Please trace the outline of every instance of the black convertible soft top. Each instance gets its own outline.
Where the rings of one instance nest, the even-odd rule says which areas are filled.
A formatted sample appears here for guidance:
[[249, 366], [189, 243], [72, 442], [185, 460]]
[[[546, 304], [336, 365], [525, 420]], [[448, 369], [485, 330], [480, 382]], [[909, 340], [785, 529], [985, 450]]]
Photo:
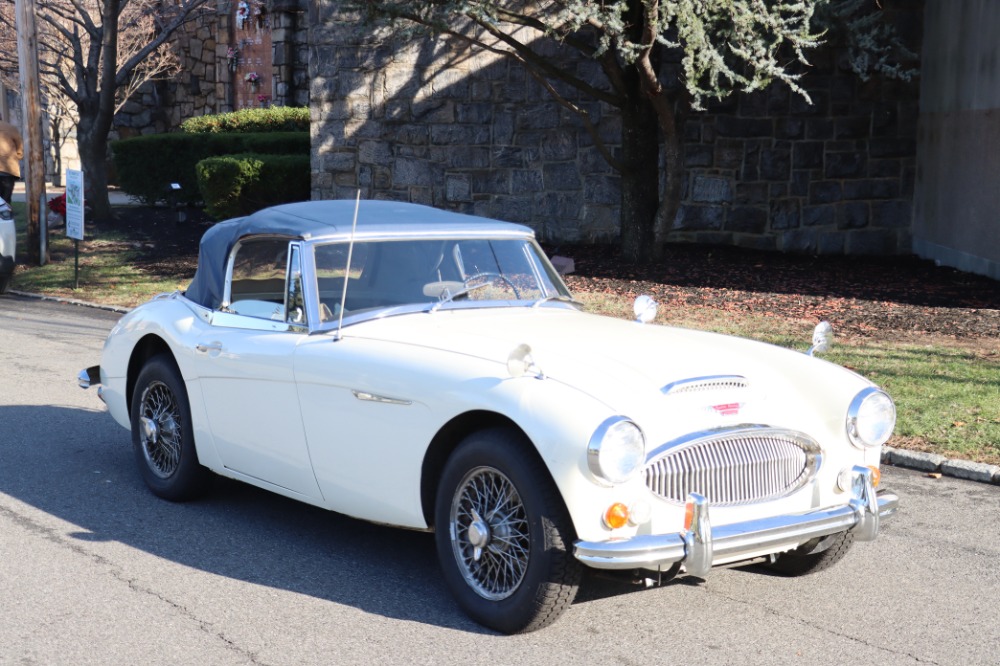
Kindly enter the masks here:
[[[240, 239], [252, 236], [276, 236], [290, 239], [335, 238], [350, 238], [355, 207], [354, 200], [326, 200], [286, 204], [261, 210], [249, 216], [229, 220], [216, 224], [205, 233], [200, 243], [198, 265], [195, 275], [185, 294], [188, 299], [205, 307], [216, 309], [222, 304], [227, 264], [230, 253]], [[391, 236], [427, 237], [462, 234], [533, 237], [533, 230], [520, 225], [440, 210], [426, 206], [401, 202], [362, 200], [358, 206], [357, 237]]]

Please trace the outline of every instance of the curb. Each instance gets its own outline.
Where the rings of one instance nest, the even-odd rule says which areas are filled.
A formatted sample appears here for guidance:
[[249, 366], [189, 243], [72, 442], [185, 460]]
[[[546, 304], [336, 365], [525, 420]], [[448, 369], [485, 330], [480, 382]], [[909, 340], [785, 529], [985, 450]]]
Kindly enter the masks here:
[[81, 300], [63, 297], [50, 296], [11, 289], [9, 289], [7, 293], [17, 296], [31, 298], [43, 301], [55, 302], [108, 311], [123, 314], [130, 312], [132, 308], [110, 305], [105, 305], [93, 303]]
[[[988, 484], [1000, 485], [1000, 466], [955, 459], [948, 459], [941, 455], [883, 446], [881, 453], [881, 463], [899, 467]], [[62, 303], [114, 312], [122, 314], [128, 313], [132, 309], [118, 306], [97, 304], [75, 299], [56, 297], [9, 289], [8, 293], [23, 297], [34, 298], [39, 300]]]
[[955, 459], [948, 459], [941, 455], [937, 454], [913, 451], [884, 446], [881, 453], [881, 462], [919, 471], [989, 484], [1000, 485], [1000, 466]]

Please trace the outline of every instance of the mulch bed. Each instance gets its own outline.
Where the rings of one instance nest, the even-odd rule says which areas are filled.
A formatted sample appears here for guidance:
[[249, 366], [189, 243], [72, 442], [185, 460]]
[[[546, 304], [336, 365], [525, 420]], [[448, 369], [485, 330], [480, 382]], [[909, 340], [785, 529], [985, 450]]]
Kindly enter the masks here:
[[[643, 293], [653, 296], [663, 307], [710, 308], [740, 315], [755, 314], [816, 322], [831, 320], [839, 333], [863, 337], [920, 334], [931, 334], [963, 339], [1000, 338], [1000, 282], [942, 267], [914, 257], [819, 257], [762, 252], [737, 248], [684, 245], [669, 245], [659, 264], [635, 268], [623, 265], [611, 246], [546, 246], [546, 252], [573, 258], [576, 270], [566, 281], [575, 292], [604, 292], [631, 296]], [[179, 279], [190, 279], [196, 267], [198, 239], [214, 221], [197, 208], [137, 207], [116, 208], [117, 221], [100, 223], [101, 228], [114, 228], [133, 236], [133, 249], [140, 251], [139, 267]], [[186, 218], [178, 222], [178, 211]]]
[[763, 252], [729, 247], [669, 245], [660, 263], [645, 267], [623, 267], [613, 248], [596, 246], [566, 246], [546, 248], [549, 253], [574, 258], [576, 271], [566, 280], [573, 291], [651, 295], [665, 307], [706, 307], [740, 314], [754, 314], [815, 322], [830, 320], [839, 332], [862, 337], [927, 333], [958, 338], [997, 338], [1000, 334], [1000, 282], [947, 268], [913, 257], [820, 257]]
[[129, 206], [115, 208], [116, 219], [101, 222], [97, 225], [102, 231], [111, 230], [119, 232], [131, 238], [131, 247], [138, 255], [134, 262], [138, 269], [181, 280], [193, 277], [197, 264], [198, 249], [201, 236], [216, 221], [199, 208], [185, 207], [177, 208], [157, 206]]

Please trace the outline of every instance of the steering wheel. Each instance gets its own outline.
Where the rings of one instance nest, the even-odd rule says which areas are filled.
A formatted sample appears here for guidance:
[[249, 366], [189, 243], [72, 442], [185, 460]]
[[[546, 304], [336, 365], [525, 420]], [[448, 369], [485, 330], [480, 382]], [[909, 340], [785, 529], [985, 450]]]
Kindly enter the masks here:
[[[504, 282], [511, 288], [517, 300], [521, 300], [520, 294], [517, 288], [511, 280], [506, 276], [500, 273], [494, 272], [480, 272], [467, 277], [463, 281], [465, 288], [461, 294], [456, 294], [456, 296], [468, 293], [472, 291], [486, 286], [497, 280]], [[472, 282], [484, 278], [488, 278], [484, 283], [472, 285]]]

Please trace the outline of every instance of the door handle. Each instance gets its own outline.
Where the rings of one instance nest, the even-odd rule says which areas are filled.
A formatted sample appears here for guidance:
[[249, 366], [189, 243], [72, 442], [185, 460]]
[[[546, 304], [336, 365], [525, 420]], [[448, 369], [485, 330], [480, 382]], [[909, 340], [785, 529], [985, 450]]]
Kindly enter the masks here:
[[215, 342], [208, 344], [197, 344], [195, 348], [198, 352], [206, 353], [207, 352], [221, 352], [222, 348], [222, 344], [219, 342]]

